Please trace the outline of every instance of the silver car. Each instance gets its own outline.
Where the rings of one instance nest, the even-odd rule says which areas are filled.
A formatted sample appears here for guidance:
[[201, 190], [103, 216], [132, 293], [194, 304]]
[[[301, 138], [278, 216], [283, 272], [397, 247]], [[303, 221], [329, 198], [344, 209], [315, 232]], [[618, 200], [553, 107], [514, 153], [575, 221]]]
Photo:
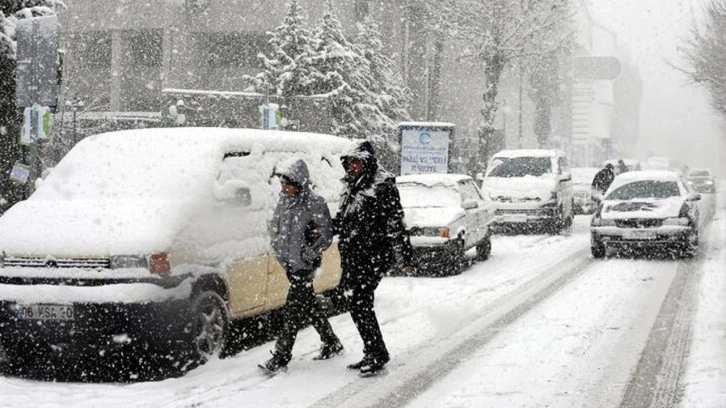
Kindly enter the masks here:
[[476, 248], [478, 260], [488, 259], [491, 249], [491, 236], [489, 228], [494, 219], [494, 206], [487, 196], [481, 192], [474, 181], [470, 176], [458, 174], [421, 174], [400, 176], [395, 179], [400, 193], [406, 223], [410, 236], [417, 268], [421, 273], [435, 275], [446, 275], [459, 273], [465, 265], [465, 252], [472, 248]]
[[685, 257], [693, 256], [698, 248], [699, 238], [699, 213], [696, 201], [700, 200], [700, 195], [689, 190], [679, 175], [669, 171], [639, 171], [621, 174], [615, 179], [606, 193], [591, 221], [591, 253], [596, 258], [604, 257], [609, 248], [620, 249], [661, 248]]

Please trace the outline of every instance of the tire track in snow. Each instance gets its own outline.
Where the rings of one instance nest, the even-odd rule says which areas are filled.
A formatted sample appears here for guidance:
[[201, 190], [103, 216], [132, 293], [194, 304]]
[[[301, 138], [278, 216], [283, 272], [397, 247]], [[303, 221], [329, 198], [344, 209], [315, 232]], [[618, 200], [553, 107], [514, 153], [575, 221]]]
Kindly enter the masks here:
[[702, 236], [709, 237], [707, 242], [702, 241], [696, 259], [678, 264], [677, 271], [650, 332], [649, 337], [638, 363], [631, 375], [621, 401], [620, 408], [675, 407], [679, 405], [683, 388], [680, 382], [688, 356], [692, 337], [691, 324], [697, 308], [698, 289], [703, 273], [703, 267], [706, 257], [706, 249], [711, 242], [710, 236], [712, 212], [708, 212], [704, 222], [705, 226]]
[[336, 407], [340, 406], [353, 407], [400, 407], [406, 404], [469, 358], [498, 334], [504, 328], [531, 310], [582, 273], [593, 263], [588, 247], [573, 254], [539, 274], [521, 286], [516, 293], [508, 293], [492, 302], [482, 310], [479, 318], [469, 322], [453, 332], [447, 337], [436, 337], [403, 355], [389, 363], [388, 370], [395, 373], [395, 376], [380, 375], [376, 377], [357, 379], [335, 392], [316, 402], [312, 407]]

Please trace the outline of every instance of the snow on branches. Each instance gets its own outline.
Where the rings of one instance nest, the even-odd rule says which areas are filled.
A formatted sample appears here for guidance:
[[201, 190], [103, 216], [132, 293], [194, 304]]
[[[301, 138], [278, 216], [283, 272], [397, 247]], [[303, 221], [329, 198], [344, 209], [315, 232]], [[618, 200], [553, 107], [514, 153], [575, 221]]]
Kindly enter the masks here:
[[0, 10], [0, 55], [3, 55], [12, 60], [16, 59], [16, 44], [15, 37], [17, 22], [22, 19], [55, 15], [58, 8], [66, 8], [65, 3], [61, 0], [26, 0], [19, 3], [20, 7], [17, 11], [10, 15], [6, 16]]

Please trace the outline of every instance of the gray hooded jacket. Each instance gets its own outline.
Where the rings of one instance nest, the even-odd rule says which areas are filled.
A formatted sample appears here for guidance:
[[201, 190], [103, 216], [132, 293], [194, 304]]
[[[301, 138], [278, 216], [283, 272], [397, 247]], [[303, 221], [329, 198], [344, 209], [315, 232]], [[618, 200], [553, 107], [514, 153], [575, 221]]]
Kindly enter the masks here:
[[[323, 253], [330, 245], [333, 239], [333, 231], [330, 213], [325, 200], [311, 189], [308, 168], [304, 161], [298, 158], [290, 158], [277, 165], [276, 174], [280, 176], [285, 176], [298, 186], [301, 191], [295, 196], [289, 197], [281, 193], [279, 202], [268, 225], [272, 248], [275, 252], [277, 259], [284, 268], [288, 274], [298, 275], [301, 271], [309, 272], [316, 269], [319, 265]], [[305, 233], [312, 221], [317, 232], [312, 237]]]

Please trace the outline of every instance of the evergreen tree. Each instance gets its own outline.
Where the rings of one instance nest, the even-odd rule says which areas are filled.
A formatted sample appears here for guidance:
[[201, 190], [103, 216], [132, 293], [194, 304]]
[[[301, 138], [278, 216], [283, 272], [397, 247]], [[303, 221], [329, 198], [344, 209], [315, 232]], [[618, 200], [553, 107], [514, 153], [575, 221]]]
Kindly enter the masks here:
[[285, 96], [309, 95], [310, 75], [309, 57], [311, 50], [311, 40], [309, 31], [304, 28], [304, 17], [298, 0], [292, 0], [286, 16], [282, 24], [273, 31], [268, 33], [270, 39], [268, 43], [272, 49], [269, 57], [262, 53], [258, 54], [264, 64], [264, 71], [254, 77], [245, 77], [251, 84], [248, 91]]
[[310, 61], [315, 69], [311, 72], [311, 93], [317, 95], [325, 95], [330, 98], [332, 111], [332, 133], [341, 136], [356, 138], [366, 138], [375, 125], [373, 120], [379, 111], [377, 107], [368, 99], [368, 90], [372, 85], [368, 61], [361, 54], [357, 47], [346, 39], [343, 33], [341, 24], [333, 14], [329, 3], [328, 8], [313, 35], [313, 52], [310, 56]]
[[380, 122], [374, 134], [381, 138], [381, 142], [387, 144], [389, 149], [393, 150], [396, 145], [397, 127], [398, 122], [405, 121], [410, 119], [407, 108], [410, 98], [410, 92], [403, 84], [403, 80], [395, 69], [393, 60], [384, 54], [380, 31], [377, 25], [370, 16], [364, 20], [355, 42], [364, 58], [368, 61], [372, 80], [371, 85], [368, 91], [373, 103], [381, 113]]

